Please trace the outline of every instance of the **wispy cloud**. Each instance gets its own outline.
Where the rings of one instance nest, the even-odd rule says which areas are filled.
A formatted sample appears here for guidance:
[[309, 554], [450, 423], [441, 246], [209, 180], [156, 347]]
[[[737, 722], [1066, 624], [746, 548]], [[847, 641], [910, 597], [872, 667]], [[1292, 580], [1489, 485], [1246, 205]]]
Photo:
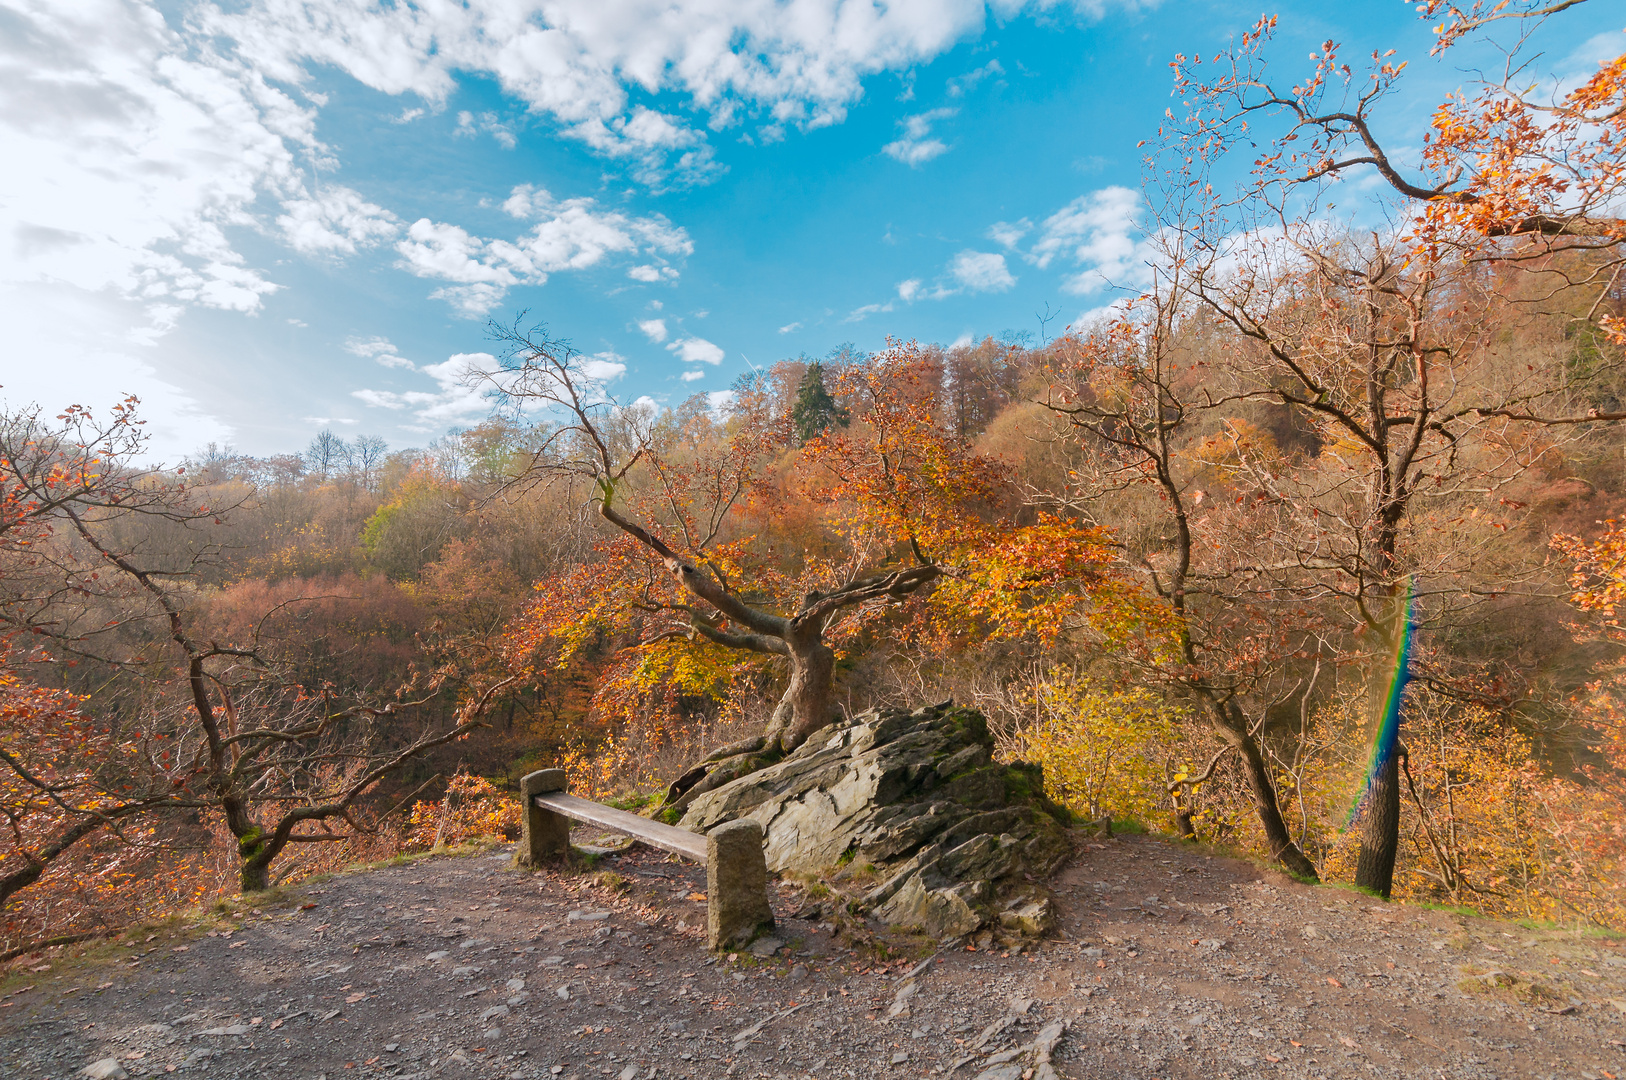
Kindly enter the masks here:
[[842, 321], [845, 323], [849, 323], [862, 321], [873, 314], [891, 312], [894, 308], [891, 302], [885, 303], [874, 303], [862, 306], [849, 313]]
[[1126, 187], [1111, 186], [1075, 199], [1043, 221], [1038, 238], [1024, 257], [1042, 270], [1061, 257], [1079, 268], [1064, 280], [1063, 289], [1076, 295], [1089, 295], [1110, 287], [1136, 288], [1147, 282], [1149, 253], [1140, 225], [1144, 205], [1140, 194]]
[[483, 112], [477, 115], [469, 111], [460, 111], [458, 115], [458, 125], [454, 132], [454, 137], [472, 137], [481, 132], [489, 133], [501, 145], [507, 149], [514, 149], [517, 145], [517, 140], [512, 131], [494, 112]]
[[803, 324], [800, 322], [792, 322], [778, 328], [778, 333], [783, 335], [795, 332], [801, 329]]
[[416, 371], [416, 365], [411, 361], [399, 355], [397, 347], [386, 338], [380, 337], [365, 339], [352, 337], [346, 340], [345, 349], [352, 354], [371, 359], [382, 366], [389, 368], [402, 368]]
[[352, 396], [370, 406], [394, 410], [411, 409], [419, 420], [447, 423], [469, 420], [488, 413], [491, 407], [490, 390], [470, 376], [495, 368], [495, 358], [487, 353], [454, 354], [442, 363], [424, 365], [418, 370], [436, 383], [435, 390], [397, 392], [368, 389], [353, 391]]
[[[410, 411], [421, 424], [436, 425], [465, 423], [488, 414], [493, 406], [495, 390], [486, 375], [498, 369], [497, 359], [486, 353], [459, 353], [441, 363], [423, 365], [415, 369], [434, 383], [433, 389], [394, 391], [366, 388], [353, 391], [351, 396], [369, 406], [395, 411]], [[583, 358], [577, 367], [586, 380], [601, 387], [625, 374], [627, 367], [622, 357], [609, 351]], [[381, 339], [359, 342], [352, 352], [374, 349]]]
[[996, 58], [986, 64], [961, 76], [949, 79], [947, 83], [947, 93], [952, 97], [962, 97], [974, 89], [981, 82], [990, 78], [996, 78], [1004, 74], [1004, 68]]
[[954, 108], [944, 107], [907, 117], [898, 122], [904, 134], [897, 140], [882, 147], [883, 153], [911, 167], [916, 167], [947, 152], [949, 148], [942, 140], [932, 136], [932, 126], [939, 121], [953, 117], [959, 111]]

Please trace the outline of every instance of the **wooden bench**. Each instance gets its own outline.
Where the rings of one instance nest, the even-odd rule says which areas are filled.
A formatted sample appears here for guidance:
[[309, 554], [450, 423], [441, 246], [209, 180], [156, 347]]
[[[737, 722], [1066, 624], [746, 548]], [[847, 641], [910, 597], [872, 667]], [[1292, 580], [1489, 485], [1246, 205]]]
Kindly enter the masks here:
[[569, 858], [571, 850], [569, 836], [572, 819], [625, 834], [652, 846], [702, 864], [707, 868], [708, 948], [716, 950], [747, 941], [759, 931], [774, 924], [767, 893], [767, 876], [761, 825], [749, 818], [726, 823], [701, 835], [568, 794], [565, 770], [551, 769], [530, 773], [521, 780], [521, 794], [525, 809], [522, 840], [515, 857], [516, 865], [534, 867]]

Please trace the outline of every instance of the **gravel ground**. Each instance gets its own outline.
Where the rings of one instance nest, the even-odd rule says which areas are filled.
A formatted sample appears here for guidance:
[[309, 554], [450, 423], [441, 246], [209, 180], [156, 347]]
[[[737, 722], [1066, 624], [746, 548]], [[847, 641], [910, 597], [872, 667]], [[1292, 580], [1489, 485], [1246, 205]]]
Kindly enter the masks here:
[[94, 1074], [225, 1078], [472, 1077], [645, 1080], [660, 1077], [953, 1077], [957, 1080], [1244, 1077], [1611, 1078], [1626, 1075], [1626, 950], [1613, 941], [1377, 902], [1339, 889], [1310, 889], [1254, 867], [1140, 836], [1087, 842], [1056, 882], [1062, 921], [1054, 939], [1020, 953], [962, 943], [946, 948], [862, 925], [800, 919], [802, 892], [786, 884], [777, 895], [778, 933], [754, 954], [713, 960], [704, 952], [704, 871], [640, 847], [603, 858], [604, 875], [514, 872], [509, 850], [347, 874], [304, 888], [301, 902], [123, 938], [77, 957], [70, 948], [13, 962], [0, 983], [0, 1076], [25, 1080]]

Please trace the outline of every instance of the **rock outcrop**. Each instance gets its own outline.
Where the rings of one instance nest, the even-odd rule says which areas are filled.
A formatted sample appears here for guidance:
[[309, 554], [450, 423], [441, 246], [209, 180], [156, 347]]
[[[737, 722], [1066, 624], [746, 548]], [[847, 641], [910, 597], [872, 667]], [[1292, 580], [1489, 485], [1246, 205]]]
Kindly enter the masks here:
[[702, 834], [722, 822], [750, 818], [762, 825], [769, 870], [819, 873], [848, 862], [873, 868], [879, 882], [862, 900], [869, 913], [893, 925], [915, 927], [939, 939], [956, 938], [988, 927], [1012, 934], [1042, 934], [1051, 923], [1050, 897], [1042, 882], [1070, 852], [1062, 810], [1044, 798], [1039, 768], [1021, 763], [1006, 765], [992, 761], [993, 741], [981, 713], [946, 703], [913, 711], [873, 710], [815, 732], [795, 753], [772, 765], [708, 791], [689, 803], [679, 825]]

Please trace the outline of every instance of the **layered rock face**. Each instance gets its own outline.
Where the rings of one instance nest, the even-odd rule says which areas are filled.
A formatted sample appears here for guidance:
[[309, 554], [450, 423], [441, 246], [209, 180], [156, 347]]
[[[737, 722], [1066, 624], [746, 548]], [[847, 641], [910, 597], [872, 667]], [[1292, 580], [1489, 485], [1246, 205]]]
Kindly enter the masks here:
[[873, 710], [814, 733], [796, 752], [779, 762], [696, 797], [678, 824], [702, 834], [720, 823], [749, 817], [763, 826], [768, 869], [820, 873], [848, 859], [875, 867], [882, 882], [863, 898], [870, 912], [888, 923], [918, 928], [937, 938], [954, 938], [992, 925], [1008, 932], [1042, 934], [1050, 920], [1049, 895], [1041, 883], [1071, 851], [1057, 808], [1043, 798], [1040, 770], [1024, 764], [1004, 765], [992, 761], [993, 740], [980, 712], [945, 703], [913, 711]]

